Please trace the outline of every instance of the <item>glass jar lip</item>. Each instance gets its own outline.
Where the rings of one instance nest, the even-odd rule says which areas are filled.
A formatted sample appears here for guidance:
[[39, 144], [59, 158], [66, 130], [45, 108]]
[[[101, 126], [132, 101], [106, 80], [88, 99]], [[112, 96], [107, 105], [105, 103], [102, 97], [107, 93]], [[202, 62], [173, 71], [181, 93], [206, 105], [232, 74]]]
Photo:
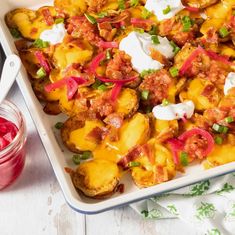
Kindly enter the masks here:
[[10, 144], [5, 147], [4, 149], [0, 150], [0, 159], [7, 155], [8, 153], [12, 151], [12, 148], [17, 146], [17, 145], [20, 141], [23, 138], [21, 137], [26, 138], [24, 137], [25, 127], [24, 118], [21, 112], [17, 107], [15, 104], [8, 100], [4, 100], [0, 106], [1, 108], [2, 104], [7, 106], [8, 107], [13, 111], [14, 111], [17, 116], [18, 122], [18, 131], [15, 137]]

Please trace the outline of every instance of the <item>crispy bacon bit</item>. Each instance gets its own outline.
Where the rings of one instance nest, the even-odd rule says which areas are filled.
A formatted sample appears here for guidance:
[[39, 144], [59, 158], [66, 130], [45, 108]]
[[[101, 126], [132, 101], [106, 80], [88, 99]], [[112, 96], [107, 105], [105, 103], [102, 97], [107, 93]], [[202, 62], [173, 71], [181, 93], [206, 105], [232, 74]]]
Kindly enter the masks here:
[[103, 129], [99, 127], [96, 127], [94, 128], [89, 132], [85, 138], [85, 139], [98, 144], [103, 140], [103, 135], [105, 131], [104, 129], [103, 131]]
[[202, 159], [206, 156], [204, 156], [204, 152], [208, 145], [208, 144], [207, 140], [203, 137], [199, 135], [194, 135], [192, 136], [186, 140], [184, 148], [184, 151], [188, 153], [190, 156], [191, 157], [195, 159]]
[[122, 51], [118, 52], [119, 53], [114, 54], [113, 58], [108, 62], [106, 72], [106, 76], [111, 79], [124, 79], [128, 77], [130, 77], [130, 73], [133, 72], [132, 64], [131, 63], [131, 59], [129, 55]]
[[168, 173], [166, 168], [161, 166], [157, 166], [155, 167], [154, 176], [154, 180], [156, 183], [160, 183], [168, 181], [169, 177], [168, 178]]
[[73, 36], [71, 37], [77, 38], [84, 39], [84, 38], [89, 41], [92, 45], [94, 45], [98, 46], [101, 40], [103, 40], [99, 37], [99, 33], [97, 27], [89, 22], [85, 17], [72, 17], [69, 22], [67, 32]]
[[107, 0], [95, 0], [97, 1], [91, 0], [85, 0], [88, 7], [88, 11], [93, 12], [97, 12], [101, 11], [102, 7], [107, 3]]
[[124, 193], [125, 187], [125, 185], [123, 184], [119, 184], [116, 189], [116, 192], [120, 192], [121, 194]]
[[125, 169], [126, 169], [129, 162], [133, 161], [140, 156], [141, 156], [142, 152], [143, 154], [143, 148], [141, 146], [137, 146], [133, 148], [124, 156], [124, 157], [119, 160], [118, 165], [124, 168]]
[[42, 13], [46, 22], [46, 24], [50, 26], [54, 24], [54, 20], [52, 15], [51, 14], [49, 9], [47, 8], [45, 9], [44, 10], [43, 8]]
[[148, 158], [151, 164], [154, 164], [155, 162], [155, 158], [153, 150], [149, 144], [144, 144], [142, 147], [143, 154], [145, 154]]
[[172, 79], [168, 72], [164, 69], [162, 69], [160, 70], [155, 72], [149, 75], [145, 76], [145, 77], [142, 83], [141, 83], [139, 87], [140, 91], [144, 91], [145, 90], [149, 91], [149, 96], [147, 101], [145, 102], [148, 104], [152, 106], [156, 105], [162, 102], [163, 99], [168, 97], [168, 91], [169, 87], [172, 82]]
[[215, 86], [211, 84], [209, 84], [205, 86], [201, 94], [202, 95], [209, 98], [212, 94], [215, 89]]
[[110, 98], [106, 92], [105, 95], [101, 97], [99, 97], [91, 101], [91, 105], [90, 110], [95, 113], [102, 117], [105, 117], [109, 115], [114, 112], [114, 108], [113, 103], [110, 99]]
[[111, 23], [107, 22], [101, 22], [103, 23], [98, 23], [98, 27], [100, 36], [106, 40], [107, 41], [112, 41], [113, 38], [117, 31], [117, 29], [116, 28], [112, 28], [112, 27]]
[[122, 114], [118, 113], [113, 113], [109, 115], [104, 119], [104, 121], [105, 123], [117, 129], [118, 129], [122, 126], [124, 117], [123, 116]]
[[31, 29], [30, 35], [31, 34], [32, 35], [38, 32], [38, 29], [34, 27]]

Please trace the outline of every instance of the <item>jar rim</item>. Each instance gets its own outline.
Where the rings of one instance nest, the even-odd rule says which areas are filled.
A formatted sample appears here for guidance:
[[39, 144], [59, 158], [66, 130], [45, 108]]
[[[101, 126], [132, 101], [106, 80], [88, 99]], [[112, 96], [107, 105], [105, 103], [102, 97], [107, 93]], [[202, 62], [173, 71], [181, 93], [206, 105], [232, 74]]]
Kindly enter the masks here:
[[18, 131], [15, 137], [14, 138], [4, 149], [0, 150], [0, 159], [7, 155], [11, 150], [12, 152], [12, 148], [18, 144], [16, 143], [19, 143], [21, 139], [24, 134], [25, 130], [25, 127], [24, 118], [21, 112], [17, 107], [15, 104], [8, 100], [4, 100], [0, 106], [0, 108], [2, 104], [7, 106], [10, 107], [11, 110], [14, 111], [17, 116], [18, 120], [18, 127], [17, 125]]

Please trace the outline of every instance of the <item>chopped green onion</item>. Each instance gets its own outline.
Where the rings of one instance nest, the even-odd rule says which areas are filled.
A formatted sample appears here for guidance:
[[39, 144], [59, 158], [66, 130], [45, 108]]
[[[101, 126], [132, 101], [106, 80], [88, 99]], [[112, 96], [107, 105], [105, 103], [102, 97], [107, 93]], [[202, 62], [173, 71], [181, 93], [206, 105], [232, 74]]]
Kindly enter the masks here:
[[140, 0], [131, 0], [130, 3], [130, 4], [132, 7], [136, 7], [138, 5], [139, 1]]
[[133, 30], [142, 34], [144, 33], [144, 29], [140, 28], [136, 28]]
[[175, 77], [179, 75], [179, 70], [177, 68], [173, 67], [172, 66], [169, 70], [170, 73], [172, 77]]
[[92, 88], [95, 89], [96, 89], [100, 86], [102, 82], [100, 80], [96, 79], [96, 81], [92, 84]]
[[187, 166], [188, 164], [188, 154], [185, 152], [181, 152], [180, 157], [180, 161], [183, 166]]
[[192, 22], [189, 16], [184, 16], [181, 21], [182, 21], [183, 27], [183, 32], [188, 32], [190, 29], [192, 25]]
[[108, 14], [107, 12], [100, 12], [98, 15], [99, 18], [103, 18], [109, 15]]
[[144, 7], [141, 13], [142, 18], [147, 19], [153, 14], [145, 8]]
[[74, 164], [79, 165], [81, 161], [80, 156], [79, 154], [75, 154], [77, 155], [73, 155], [72, 159]]
[[15, 38], [20, 38], [21, 36], [20, 32], [18, 32], [20, 31], [15, 28], [14, 28], [10, 29], [10, 31], [11, 35]]
[[140, 75], [143, 79], [145, 76], [155, 72], [157, 70], [151, 69], [147, 69], [149, 70], [143, 70], [140, 74]]
[[158, 30], [157, 26], [155, 25], [153, 25], [151, 29], [148, 33], [151, 35], [156, 35]]
[[63, 126], [63, 122], [57, 122], [54, 127], [57, 129], [61, 129]]
[[106, 53], [106, 60], [110, 60], [111, 59], [111, 55], [110, 50], [107, 50]]
[[170, 102], [166, 99], [163, 99], [162, 104], [162, 106], [166, 106], [169, 105]]
[[36, 72], [38, 78], [42, 78], [46, 76], [46, 72], [44, 68], [42, 66], [39, 70], [38, 68], [37, 74]]
[[128, 166], [131, 167], [136, 167], [140, 166], [140, 163], [138, 162], [132, 161], [128, 163]]
[[37, 48], [45, 48], [49, 46], [49, 42], [41, 40], [39, 37], [38, 39], [37, 39], [33, 42], [33, 46]]
[[227, 134], [226, 133], [228, 132], [229, 128], [225, 126], [217, 124], [218, 123], [214, 123], [212, 127], [213, 130], [219, 133]]
[[215, 138], [215, 142], [217, 145], [221, 145], [223, 142], [223, 138], [219, 136], [216, 136]]
[[92, 152], [88, 151], [84, 151], [83, 153], [73, 155], [72, 161], [73, 159], [73, 161], [76, 165], [80, 164], [81, 160], [86, 160], [92, 157]]
[[58, 18], [56, 19], [55, 20], [55, 24], [64, 23], [64, 18]]
[[173, 49], [174, 54], [177, 54], [180, 50], [180, 48], [173, 42], [175, 41], [170, 41], [170, 45], [174, 48]]
[[163, 13], [164, 15], [168, 14], [171, 10], [170, 4], [169, 6], [168, 4], [167, 8], [163, 9]]
[[118, 0], [118, 7], [120, 10], [124, 10], [125, 8], [125, 0]]
[[141, 92], [141, 99], [144, 100], [148, 100], [149, 95], [149, 91], [147, 90], [145, 90]]
[[228, 117], [226, 117], [225, 120], [227, 123], [231, 123], [234, 122], [234, 118], [230, 116]]
[[105, 84], [101, 84], [100, 87], [99, 85], [97, 89], [102, 91], [106, 91], [107, 90], [107, 86]]
[[223, 27], [219, 29], [219, 33], [222, 38], [224, 38], [230, 34], [230, 33], [226, 27]]
[[86, 13], [84, 13], [85, 16], [88, 21], [92, 24], [96, 24], [97, 23], [96, 19], [92, 16]]
[[80, 159], [82, 160], [86, 160], [92, 157], [92, 152], [88, 151], [84, 151], [81, 155]]
[[156, 44], [160, 44], [160, 43], [159, 39], [157, 35], [152, 35], [151, 38], [152, 43], [158, 45]]

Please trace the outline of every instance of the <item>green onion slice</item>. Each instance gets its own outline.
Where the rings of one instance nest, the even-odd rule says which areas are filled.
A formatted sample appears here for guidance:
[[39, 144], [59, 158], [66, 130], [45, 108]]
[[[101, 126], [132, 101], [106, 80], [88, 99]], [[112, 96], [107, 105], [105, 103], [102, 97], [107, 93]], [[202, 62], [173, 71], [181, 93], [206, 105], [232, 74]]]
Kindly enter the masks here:
[[212, 127], [213, 130], [219, 133], [226, 134], [228, 132], [229, 128], [225, 126], [217, 124], [218, 123], [214, 123]]
[[172, 77], [177, 77], [179, 74], [179, 70], [177, 68], [173, 67], [172, 66], [169, 70], [170, 73]]
[[97, 23], [96, 19], [92, 16], [86, 13], [84, 13], [85, 16], [88, 21], [92, 24], [96, 24]]
[[188, 154], [185, 152], [181, 152], [180, 157], [180, 161], [183, 166], [187, 166], [188, 164]]
[[55, 125], [56, 130], [57, 129], [61, 129], [63, 126], [63, 122], [57, 122]]
[[234, 118], [230, 116], [225, 118], [225, 122], [230, 123], [234, 122]]
[[151, 38], [152, 43], [156, 45], [159, 44], [160, 44], [160, 43], [159, 39], [157, 35], [152, 35]]
[[49, 46], [49, 42], [45, 41], [43, 41], [43, 40], [39, 38], [37, 39], [33, 42], [33, 46], [37, 48], [45, 48]]
[[171, 10], [170, 4], [169, 6], [168, 4], [167, 8], [163, 9], [163, 13], [164, 15], [168, 14]]
[[152, 12], [149, 11], [145, 8], [144, 7], [141, 13], [142, 18], [147, 19], [152, 15]]
[[55, 20], [55, 24], [64, 23], [64, 18], [58, 18], [56, 19]]
[[230, 33], [226, 27], [223, 27], [219, 29], [219, 33], [222, 38], [223, 38], [227, 37]]
[[144, 100], [148, 100], [149, 96], [149, 91], [147, 90], [145, 90], [141, 92], [141, 99]]
[[38, 69], [37, 73], [36, 73], [38, 77], [38, 78], [42, 78], [46, 76], [46, 72], [44, 68], [42, 67], [39, 69]]
[[128, 166], [131, 167], [136, 167], [140, 166], [140, 163], [135, 161], [132, 161], [128, 163]]
[[216, 136], [215, 138], [215, 142], [217, 145], [221, 145], [223, 142], [223, 138], [219, 136]]

